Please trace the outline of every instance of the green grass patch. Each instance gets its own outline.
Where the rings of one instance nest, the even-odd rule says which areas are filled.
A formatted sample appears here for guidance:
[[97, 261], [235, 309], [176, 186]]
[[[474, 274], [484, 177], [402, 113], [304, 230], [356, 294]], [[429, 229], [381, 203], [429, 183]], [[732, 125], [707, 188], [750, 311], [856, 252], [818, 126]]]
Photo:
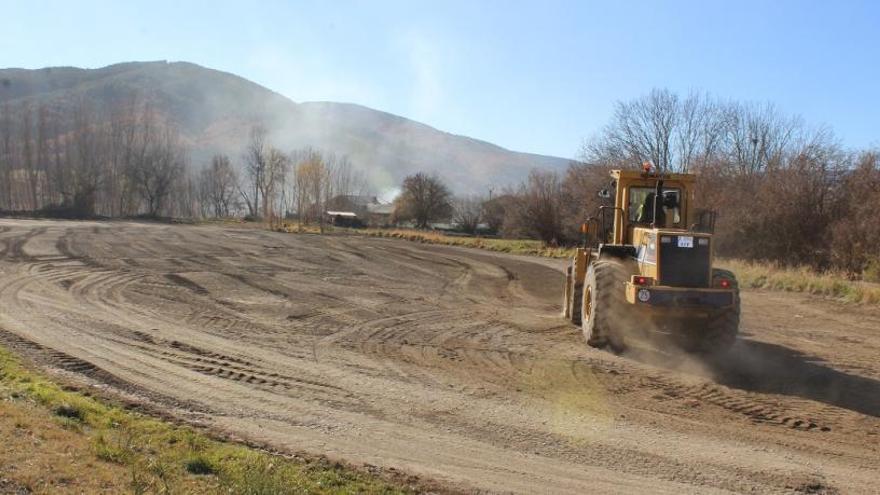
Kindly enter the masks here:
[[66, 391], [42, 375], [24, 367], [18, 358], [0, 346], [0, 395], [42, 407], [69, 430], [67, 424], [76, 425], [74, 434], [87, 436], [94, 456], [97, 460], [124, 467], [130, 475], [124, 480], [125, 490], [134, 493], [213, 493], [236, 494], [351, 493], [390, 494], [412, 492], [372, 475], [345, 466], [319, 461], [296, 460], [256, 450], [243, 445], [215, 440], [189, 427], [176, 425], [133, 412], [72, 391]]

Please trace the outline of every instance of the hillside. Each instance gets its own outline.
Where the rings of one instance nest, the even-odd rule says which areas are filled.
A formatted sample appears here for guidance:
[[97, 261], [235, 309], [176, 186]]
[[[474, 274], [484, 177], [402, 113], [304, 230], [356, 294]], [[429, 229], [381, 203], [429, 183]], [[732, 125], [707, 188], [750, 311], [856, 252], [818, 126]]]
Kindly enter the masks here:
[[418, 171], [433, 171], [445, 178], [457, 191], [481, 192], [491, 185], [505, 185], [522, 179], [532, 167], [562, 169], [569, 163], [566, 159], [511, 151], [483, 141], [447, 133], [408, 119], [354, 104], [327, 102], [295, 102], [266, 88], [235, 75], [183, 62], [132, 62], [95, 69], [60, 67], [33, 70], [0, 68], [0, 104], [43, 103], [53, 107], [72, 106], [84, 101], [96, 109], [106, 108], [135, 94], [150, 101], [164, 117], [178, 126], [185, 140], [191, 145], [193, 162], [198, 165], [217, 152], [227, 153], [237, 161], [252, 124], [259, 122], [266, 126], [275, 145], [286, 150], [310, 146], [348, 156], [355, 165], [365, 171], [378, 189], [394, 186], [405, 175]]

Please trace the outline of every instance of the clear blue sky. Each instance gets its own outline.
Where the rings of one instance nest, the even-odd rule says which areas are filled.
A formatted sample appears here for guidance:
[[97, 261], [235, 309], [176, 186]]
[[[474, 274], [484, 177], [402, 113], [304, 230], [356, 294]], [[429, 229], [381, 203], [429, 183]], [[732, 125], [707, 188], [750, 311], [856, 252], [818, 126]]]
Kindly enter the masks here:
[[880, 144], [880, 1], [677, 1], [581, 2], [451, 1], [354, 2], [335, 0], [304, 2], [155, 1], [131, 2], [0, 0], [0, 67], [36, 68], [63, 65], [93, 68], [131, 60], [184, 60], [241, 75], [299, 101], [328, 100], [354, 102], [415, 119], [447, 131], [484, 139], [512, 149], [574, 157], [583, 139], [597, 131], [608, 120], [614, 101], [639, 96], [656, 86], [678, 90], [701, 89], [725, 98], [774, 102], [784, 111], [802, 115], [809, 123], [830, 125], [848, 148]]

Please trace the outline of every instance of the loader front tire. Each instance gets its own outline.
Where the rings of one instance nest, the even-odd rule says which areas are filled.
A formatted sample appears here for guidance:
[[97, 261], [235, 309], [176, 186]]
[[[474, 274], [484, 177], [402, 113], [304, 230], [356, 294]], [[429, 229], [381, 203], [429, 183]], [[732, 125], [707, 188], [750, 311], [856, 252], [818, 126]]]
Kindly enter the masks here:
[[589, 265], [582, 291], [582, 330], [589, 346], [600, 348], [608, 346], [615, 352], [622, 352], [626, 347], [625, 339], [626, 325], [630, 319], [627, 315], [628, 304], [625, 298], [625, 282], [629, 274], [623, 263], [615, 260], [601, 260]]

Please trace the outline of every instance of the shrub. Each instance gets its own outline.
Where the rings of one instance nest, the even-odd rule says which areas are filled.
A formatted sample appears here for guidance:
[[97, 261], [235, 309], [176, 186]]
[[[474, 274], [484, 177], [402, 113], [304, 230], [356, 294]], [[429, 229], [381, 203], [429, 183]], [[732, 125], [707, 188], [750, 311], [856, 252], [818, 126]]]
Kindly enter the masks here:
[[215, 474], [217, 471], [213, 463], [203, 456], [195, 456], [185, 461], [184, 466], [187, 472], [197, 475], [206, 475]]
[[58, 416], [79, 421], [83, 421], [85, 414], [80, 408], [73, 405], [67, 403], [63, 403], [55, 408], [54, 413]]
[[880, 283], [880, 258], [874, 258], [868, 262], [863, 272], [863, 280], [867, 282]]

